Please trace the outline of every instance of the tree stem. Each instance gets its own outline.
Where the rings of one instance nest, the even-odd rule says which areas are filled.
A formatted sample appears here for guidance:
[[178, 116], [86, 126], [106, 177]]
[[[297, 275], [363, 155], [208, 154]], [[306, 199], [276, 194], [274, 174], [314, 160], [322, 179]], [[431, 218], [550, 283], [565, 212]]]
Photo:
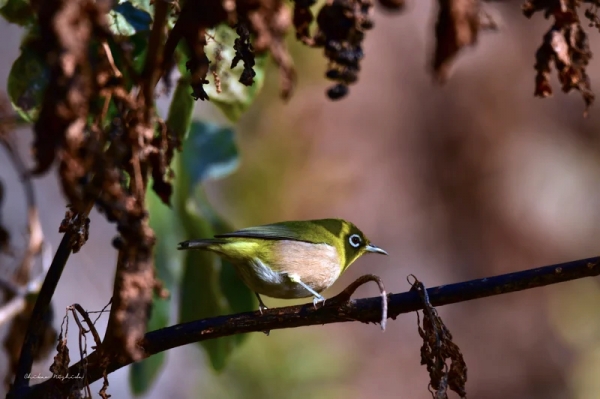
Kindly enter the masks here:
[[[312, 303], [303, 305], [269, 309], [261, 313], [257, 311], [211, 318], [176, 325], [147, 333], [139, 345], [142, 349], [145, 357], [180, 346], [205, 340], [245, 333], [343, 322], [356, 321], [377, 323], [381, 322], [381, 297], [339, 301], [334, 297], [326, 302], [325, 306], [315, 309]], [[431, 288], [427, 291], [432, 306], [439, 306], [529, 289], [587, 277], [600, 275], [600, 256], [570, 262], [485, 278]], [[388, 295], [388, 317], [394, 319], [399, 315], [422, 309], [422, 302], [416, 290], [402, 293]], [[87, 357], [87, 379], [90, 383], [101, 378], [105, 370], [109, 373], [133, 363], [130, 359], [117, 356], [112, 357], [106, 368], [102, 367], [97, 351]], [[32, 398], [43, 397], [49, 390], [56, 389], [55, 381], [50, 380], [30, 388], [23, 392], [21, 398]], [[69, 367], [69, 375], [76, 375], [82, 372], [81, 361]], [[67, 389], [78, 380], [65, 379], [61, 389]]]

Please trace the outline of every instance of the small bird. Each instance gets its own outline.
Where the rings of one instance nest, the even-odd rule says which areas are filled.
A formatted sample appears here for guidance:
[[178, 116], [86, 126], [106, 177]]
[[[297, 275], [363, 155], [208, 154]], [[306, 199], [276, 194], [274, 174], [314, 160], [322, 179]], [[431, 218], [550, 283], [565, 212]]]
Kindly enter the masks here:
[[255, 294], [259, 302], [259, 310], [267, 309], [259, 295], [284, 299], [303, 298], [313, 296], [313, 303], [315, 307], [326, 300], [320, 293], [331, 286], [354, 261], [367, 252], [387, 255], [386, 251], [372, 244], [354, 224], [341, 219], [320, 219], [322, 220], [290, 221], [246, 228], [230, 233], [216, 235], [211, 239], [191, 240], [179, 243], [178, 249], [196, 249], [212, 251], [232, 263], [241, 279]]

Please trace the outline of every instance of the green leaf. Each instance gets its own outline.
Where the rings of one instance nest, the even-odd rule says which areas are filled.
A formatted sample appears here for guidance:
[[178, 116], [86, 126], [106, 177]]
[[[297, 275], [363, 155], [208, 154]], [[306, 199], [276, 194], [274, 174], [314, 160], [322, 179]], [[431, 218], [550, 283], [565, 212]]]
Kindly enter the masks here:
[[[209, 97], [211, 102], [218, 106], [230, 121], [236, 122], [250, 106], [262, 88], [264, 81], [267, 55], [256, 55], [254, 69], [256, 74], [253, 85], [246, 86], [238, 81], [243, 69], [243, 62], [239, 62], [233, 71], [230, 67], [235, 56], [234, 43], [238, 36], [235, 30], [225, 24], [221, 24], [207, 33], [207, 43], [205, 51], [211, 63], [207, 78], [210, 83], [205, 86], [205, 90]], [[218, 92], [213, 74], [217, 75], [220, 81], [221, 93]]]
[[170, 106], [168, 117], [166, 123], [169, 128], [179, 139], [183, 141], [187, 135], [190, 129], [192, 121], [192, 116], [195, 102], [190, 93], [191, 92], [188, 79], [180, 78], [176, 86]]
[[[227, 299], [230, 310], [230, 314], [255, 311], [258, 306], [258, 302], [254, 294], [243, 282], [239, 277], [236, 272], [233, 265], [229, 262], [222, 260], [222, 263], [219, 278], [220, 279], [219, 283], [223, 294]], [[248, 336], [248, 334], [239, 334], [234, 336], [238, 344], [242, 343]]]
[[45, 91], [48, 85], [50, 77], [50, 71], [41, 55], [32, 49], [25, 41], [21, 47], [21, 54], [14, 62], [9, 74], [7, 87], [9, 96], [13, 107], [23, 119], [29, 122], [33, 122], [37, 119]]
[[36, 20], [35, 14], [29, 2], [25, 0], [0, 0], [0, 13], [7, 21], [24, 27], [33, 25]]
[[[131, 0], [132, 5], [136, 8], [144, 11], [153, 16], [154, 14], [154, 0]], [[167, 27], [171, 30], [173, 28], [178, 18], [179, 13], [175, 12], [169, 12], [167, 18]], [[184, 2], [183, 1], [178, 1], [179, 9], [184, 6]], [[177, 2], [170, 2], [172, 10]]]
[[208, 122], [193, 121], [192, 123], [189, 135], [183, 147], [182, 158], [184, 171], [190, 176], [190, 188], [206, 180], [222, 178], [232, 173], [239, 165], [239, 160], [237, 148], [235, 144], [235, 134], [233, 129]]
[[177, 66], [179, 71], [182, 77], [187, 77], [189, 80], [190, 75], [186, 65], [187, 62], [190, 58], [190, 51], [187, 45], [182, 41], [177, 45], [175, 53], [176, 53]]
[[134, 395], [139, 396], [147, 392], [157, 378], [158, 374], [164, 363], [166, 357], [164, 352], [160, 352], [145, 359], [140, 362], [134, 363], [130, 366], [129, 381], [131, 389]]
[[[257, 302], [255, 295], [243, 282], [236, 273], [233, 265], [229, 262], [225, 260], [221, 260], [221, 267], [219, 277], [221, 289], [228, 302], [231, 313], [235, 313], [246, 312], [256, 310]], [[210, 204], [203, 189], [200, 185], [195, 191], [194, 198], [199, 209], [204, 218], [211, 224], [213, 231], [213, 235], [227, 233], [235, 230], [232, 226], [218, 214]], [[238, 337], [244, 338], [247, 335], [238, 335]]]
[[[152, 190], [148, 190], [146, 197], [150, 219], [150, 226], [156, 234], [156, 244], [154, 250], [154, 259], [157, 276], [162, 282], [165, 288], [172, 292], [175, 287], [175, 282], [181, 274], [181, 253], [175, 249], [181, 235], [179, 224], [172, 210], [164, 204]], [[152, 383], [157, 377], [163, 366], [166, 356], [166, 352], [161, 352], [138, 363], [134, 363], [130, 369], [129, 379], [131, 388], [134, 394], [140, 395], [148, 391]], [[165, 299], [160, 298], [155, 295], [153, 299], [152, 313], [148, 325], [148, 330], [152, 331], [166, 327], [169, 323], [170, 316], [171, 298]]]
[[[184, 274], [181, 287], [179, 322], [185, 322], [228, 314], [228, 305], [220, 289], [219, 278], [220, 261], [213, 253], [202, 251], [185, 251], [184, 256]], [[199, 342], [208, 355], [212, 366], [215, 370], [222, 370], [237, 341], [234, 337], [226, 337], [217, 339]], [[184, 223], [186, 230], [190, 237], [204, 237], [212, 235], [212, 228], [198, 213], [194, 208], [193, 201], [188, 201], [186, 208], [180, 218]]]
[[[238, 162], [238, 155], [234, 140], [234, 133], [231, 129], [208, 123], [194, 121], [189, 134], [183, 145], [183, 150], [178, 160], [175, 205], [187, 238], [212, 237], [215, 233], [232, 230], [228, 223], [211, 207], [200, 184], [207, 179], [222, 177], [234, 170]], [[212, 253], [204, 251], [184, 251], [184, 276], [182, 280], [179, 317], [181, 322], [211, 317], [254, 309], [255, 305], [253, 293], [239, 280], [232, 265], [226, 262]], [[225, 337], [214, 340], [204, 341], [200, 343], [208, 355], [212, 366], [216, 370], [223, 369], [232, 351], [243, 341], [244, 337]]]
[[136, 8], [144, 11], [150, 15], [153, 15], [153, 11], [154, 11], [153, 7], [151, 4], [151, 0], [130, 0], [130, 3]]
[[152, 18], [150, 13], [144, 9], [135, 7], [130, 1], [126, 1], [117, 5], [109, 12], [108, 16], [109, 27], [115, 35], [126, 36], [131, 36], [142, 31], [149, 31], [152, 22]]

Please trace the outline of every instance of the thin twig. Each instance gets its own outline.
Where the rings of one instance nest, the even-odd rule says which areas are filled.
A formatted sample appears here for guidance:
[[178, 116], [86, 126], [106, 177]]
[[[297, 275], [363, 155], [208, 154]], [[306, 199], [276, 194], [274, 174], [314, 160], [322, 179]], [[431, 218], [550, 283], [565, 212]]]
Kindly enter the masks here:
[[[353, 321], [380, 323], [381, 313], [381, 297], [373, 297], [340, 303], [332, 300], [315, 310], [313, 303], [282, 308], [273, 308], [261, 313], [257, 311], [205, 319], [177, 325], [150, 332], [138, 344], [143, 351], [145, 357], [177, 347], [196, 342], [244, 333]], [[581, 278], [600, 275], [600, 257], [595, 257], [492, 277], [436, 287], [427, 290], [431, 305], [440, 306], [534, 288], [573, 280]], [[405, 293], [388, 295], [388, 317], [395, 319], [398, 315], [423, 309], [423, 303], [418, 293], [413, 290]], [[97, 349], [84, 360], [88, 365], [88, 378], [91, 383], [101, 378], [106, 367], [101, 362], [103, 357]], [[20, 392], [18, 397], [25, 399], [40, 397], [51, 387], [47, 381]], [[109, 373], [131, 364], [131, 359], [115, 355], [106, 369]], [[69, 368], [69, 373], [77, 374], [81, 361]]]
[[154, 107], [154, 89], [160, 78], [162, 59], [163, 39], [168, 11], [168, 2], [160, 0], [154, 2], [154, 19], [148, 45], [148, 50], [143, 71], [141, 76], [142, 80], [142, 88], [140, 92], [144, 97], [145, 105], [144, 114], [144, 119], [147, 123], [151, 120]]
[[32, 294], [38, 294], [51, 263], [52, 256], [52, 248], [50, 244], [44, 243], [42, 251], [42, 270], [38, 276], [29, 281], [29, 283], [24, 287], [16, 285], [11, 281], [0, 278], [0, 287], [5, 290], [12, 299], [8, 299], [7, 302], [0, 307], [0, 326], [10, 321], [25, 309], [27, 302], [26, 296]]
[[[20, 177], [25, 194], [25, 198], [27, 205], [27, 221], [28, 240], [26, 250], [13, 276], [13, 281], [19, 288], [18, 292], [7, 294], [7, 305], [2, 308], [3, 312], [0, 316], [0, 320], [6, 321], [22, 314], [27, 309], [27, 300], [26, 295], [34, 290], [40, 290], [41, 280], [37, 279], [31, 284], [31, 272], [35, 259], [42, 251], [44, 247], [44, 236], [39, 219], [34, 188], [27, 167], [15, 148], [12, 132], [1, 127], [0, 143], [6, 150], [13, 165]], [[21, 378], [17, 375], [26, 368], [25, 373], [29, 372], [39, 345], [39, 339], [45, 326], [41, 321], [48, 310], [49, 304], [49, 299], [47, 304], [36, 310], [40, 311], [36, 314], [34, 309], [30, 319], [37, 323], [30, 323], [28, 332], [35, 331], [38, 335], [29, 341], [24, 341], [24, 345], [29, 344], [28, 349], [23, 349], [17, 362], [18, 351], [10, 358], [11, 370], [17, 373], [16, 381], [27, 385], [28, 381], [23, 373]], [[25, 367], [28, 362], [29, 366]]]
[[[101, 338], [92, 321], [89, 316], [89, 312], [87, 312], [78, 304], [76, 303], [67, 308], [72, 312], [74, 318], [80, 329], [79, 344], [81, 359], [84, 359], [84, 354], [87, 355], [87, 340], [85, 334], [91, 332], [96, 345], [92, 349], [97, 349], [101, 347]], [[107, 373], [103, 373], [104, 379], [104, 384], [100, 394], [102, 398], [106, 399], [111, 396], [105, 393], [109, 385], [107, 377]], [[84, 320], [88, 327], [87, 331], [82, 324], [77, 315], [78, 312]], [[88, 392], [88, 397], [91, 398], [90, 385], [86, 378], [86, 389]], [[82, 336], [84, 340], [82, 344]]]
[[[107, 310], [106, 310], [112, 303], [112, 297], [109, 302], [99, 311], [88, 311], [88, 314], [97, 313], [98, 313], [98, 317], [97, 315], [96, 319], [91, 323], [94, 324], [94, 326], [99, 319]], [[110, 312], [110, 310], [107, 311]]]
[[[80, 321], [74, 306], [67, 307], [67, 313], [69, 310], [72, 314], [75, 321], [79, 328], [78, 342], [79, 348], [80, 358], [84, 359], [88, 356], [87, 347], [87, 340], [86, 333], [90, 331], [85, 329]], [[88, 381], [86, 381], [85, 386], [87, 397], [91, 398], [91, 392], [90, 385]], [[79, 309], [76, 310], [79, 311]]]
[[119, 69], [118, 68], [115, 64], [110, 47], [106, 39], [103, 39], [101, 43], [106, 56], [115, 77], [120, 78], [123, 76]]
[[[45, 324], [43, 320], [49, 309], [52, 298], [65, 266], [72, 251], [72, 241], [76, 238], [75, 233], [72, 229], [68, 229], [64, 234], [57, 250], [53, 258], [35, 303], [26, 333], [17, 368], [14, 383], [7, 397], [19, 398], [16, 392], [29, 386], [29, 380], [25, 376], [30, 373], [36, 351], [40, 343], [41, 334]], [[78, 214], [76, 218], [81, 219], [85, 219], [93, 207], [94, 203], [90, 201], [82, 213]], [[94, 176], [90, 184], [97, 185], [97, 176]]]
[[382, 305], [381, 319], [380, 323], [382, 331], [385, 331], [386, 323], [388, 315], [388, 307], [387, 294], [383, 282], [380, 277], [372, 274], [366, 274], [357, 279], [347, 287], [339, 294], [330, 300], [335, 303], [347, 302], [359, 287], [371, 281], [377, 283], [381, 295]]
[[31, 372], [34, 356], [38, 346], [44, 324], [42, 321], [49, 308], [50, 303], [67, 261], [71, 253], [71, 241], [73, 233], [69, 230], [63, 236], [41, 288], [32, 312], [31, 318], [29, 323], [16, 372], [14, 385], [11, 391], [18, 391], [21, 387], [28, 387], [29, 381], [25, 376]]
[[10, 287], [11, 291], [12, 299], [0, 307], [0, 326], [9, 321], [25, 310], [27, 303], [27, 295], [38, 293], [41, 287], [47, 271], [48, 265], [43, 264], [43, 271], [34, 279], [28, 283], [26, 287], [22, 287], [9, 284], [9, 282], [4, 280], [0, 280], [3, 287], [8, 288]]
[[99, 334], [95, 327], [94, 322], [92, 322], [89, 316], [88, 312], [87, 312], [78, 304], [76, 303], [70, 306], [73, 308], [73, 313], [75, 310], [79, 312], [88, 326], [89, 332], [91, 332], [97, 347], [101, 346], [101, 339]]

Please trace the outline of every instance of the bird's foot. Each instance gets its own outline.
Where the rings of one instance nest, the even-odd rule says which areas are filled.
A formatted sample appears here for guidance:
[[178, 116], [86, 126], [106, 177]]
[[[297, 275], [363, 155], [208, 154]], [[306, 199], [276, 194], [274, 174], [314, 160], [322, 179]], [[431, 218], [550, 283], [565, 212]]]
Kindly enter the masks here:
[[259, 311], [261, 314], [262, 315], [264, 310], [267, 310], [268, 308], [264, 303], [262, 300], [262, 299], [259, 294], [255, 292], [256, 298], [258, 299], [259, 305]]
[[320, 302], [322, 307], [323, 305], [324, 307], [326, 299], [323, 296], [319, 295], [320, 296], [315, 296], [313, 299], [313, 305], [315, 309], [319, 306], [317, 306]]
[[[259, 311], [261, 315], [263, 315], [263, 311], [267, 310], [268, 308], [264, 303], [262, 300], [262, 299], [259, 294], [255, 292], [256, 298], [258, 299], [259, 305]], [[267, 336], [269, 336], [270, 332], [270, 330], [264, 330], [263, 333]]]
[[300, 277], [296, 274], [288, 274], [288, 276], [292, 282], [294, 282], [302, 286], [303, 287], [314, 296], [313, 300], [313, 304], [314, 308], [317, 308], [317, 305], [320, 301], [324, 307], [325, 302], [325, 298], [308, 285], [305, 283], [301, 281]]
[[264, 304], [259, 304], [259, 311], [262, 316], [263, 312], [263, 311], [268, 310], [268, 306], [267, 308]]

